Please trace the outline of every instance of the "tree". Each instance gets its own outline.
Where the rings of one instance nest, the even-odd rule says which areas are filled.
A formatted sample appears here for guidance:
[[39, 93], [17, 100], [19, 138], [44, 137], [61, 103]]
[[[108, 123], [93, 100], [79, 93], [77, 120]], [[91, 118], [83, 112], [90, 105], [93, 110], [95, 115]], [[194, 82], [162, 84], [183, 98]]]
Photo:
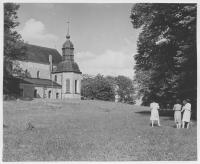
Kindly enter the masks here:
[[18, 60], [25, 60], [27, 56], [26, 54], [27, 48], [27, 44], [22, 40], [21, 35], [14, 31], [14, 28], [19, 25], [19, 23], [17, 15], [17, 10], [18, 10], [20, 6], [16, 4], [12, 3], [4, 3], [4, 75], [7, 76], [11, 74], [12, 69], [13, 61]]
[[115, 93], [112, 86], [107, 79], [102, 76], [103, 75], [98, 74], [97, 76], [85, 75], [81, 76], [83, 77], [81, 85], [81, 95], [87, 98], [94, 99], [102, 100], [107, 101], [114, 101], [115, 97]]
[[114, 101], [115, 99], [115, 93], [112, 86], [107, 79], [102, 76], [102, 75], [99, 74], [95, 77], [94, 82], [94, 86], [95, 98], [99, 100], [110, 101]]
[[82, 77], [83, 78], [81, 82], [81, 95], [87, 98], [94, 99], [95, 95], [93, 87], [94, 87], [94, 77], [90, 75], [83, 74]]
[[118, 96], [118, 101], [121, 102], [127, 103], [130, 104], [135, 104], [134, 98], [134, 94], [135, 92], [133, 82], [130, 78], [120, 75], [119, 76], [115, 78], [116, 84], [117, 85], [116, 92]]
[[[165, 101], [173, 102], [175, 98], [191, 98], [196, 99], [197, 89], [197, 62], [196, 33], [196, 24], [197, 4], [160, 4], [147, 4], [143, 4], [137, 4], [133, 5], [132, 12], [130, 17], [132, 20], [133, 28], [142, 28], [142, 31], [139, 36], [137, 45], [138, 49], [137, 53], [134, 57], [136, 61], [135, 72], [136, 76], [135, 77], [136, 80], [142, 88], [140, 88], [140, 93], [143, 93], [145, 104], [148, 104], [152, 98], [160, 102]], [[147, 80], [144, 77], [147, 72], [149, 73]]]
[[116, 96], [116, 89], [117, 85], [116, 84], [115, 77], [113, 76], [108, 75], [104, 78], [106, 79], [107, 79], [107, 80], [110, 84], [112, 88], [115, 93]]

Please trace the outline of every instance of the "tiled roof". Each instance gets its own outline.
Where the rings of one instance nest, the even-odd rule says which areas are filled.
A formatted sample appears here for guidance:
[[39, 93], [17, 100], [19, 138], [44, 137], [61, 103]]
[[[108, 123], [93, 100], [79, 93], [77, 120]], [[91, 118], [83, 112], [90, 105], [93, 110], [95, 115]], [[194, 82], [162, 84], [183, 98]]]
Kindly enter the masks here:
[[73, 44], [68, 38], [63, 45], [63, 48], [73, 48]]
[[54, 68], [53, 73], [68, 72], [73, 72], [82, 74], [81, 73], [81, 72], [79, 68], [77, 63], [73, 61], [69, 60], [65, 60], [61, 62], [56, 66], [58, 67]]
[[28, 53], [27, 51], [28, 57], [28, 61], [36, 62], [41, 63], [49, 63], [49, 55], [52, 55], [53, 64], [55, 64], [56, 65], [62, 61], [62, 57], [56, 49], [49, 48], [33, 45], [28, 44]]
[[[29, 84], [41, 85], [44, 86], [45, 85], [47, 87], [52, 87], [52, 80], [48, 79], [33, 78], [20, 78], [20, 83]], [[53, 82], [53, 87], [57, 87], [61, 88], [62, 86], [54, 81]]]

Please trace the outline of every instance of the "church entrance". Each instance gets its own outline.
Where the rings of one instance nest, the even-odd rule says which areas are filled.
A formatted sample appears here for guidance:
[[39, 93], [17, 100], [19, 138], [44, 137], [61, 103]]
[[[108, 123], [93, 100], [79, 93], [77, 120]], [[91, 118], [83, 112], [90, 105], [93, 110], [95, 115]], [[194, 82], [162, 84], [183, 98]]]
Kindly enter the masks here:
[[48, 94], [48, 98], [51, 98], [51, 91], [49, 91]]
[[34, 90], [34, 98], [37, 98], [37, 90]]

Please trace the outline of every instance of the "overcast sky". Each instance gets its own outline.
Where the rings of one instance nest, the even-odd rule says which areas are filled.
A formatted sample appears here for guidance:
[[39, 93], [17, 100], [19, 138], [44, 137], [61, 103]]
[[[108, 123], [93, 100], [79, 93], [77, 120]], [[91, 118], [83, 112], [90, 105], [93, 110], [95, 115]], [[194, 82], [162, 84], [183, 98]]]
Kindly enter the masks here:
[[21, 3], [17, 14], [21, 25], [15, 29], [22, 35], [22, 38], [30, 44], [38, 45], [43, 47], [56, 48], [61, 55], [62, 46], [66, 39], [67, 29], [67, 22], [69, 17], [69, 29], [70, 39], [74, 45], [74, 49], [75, 61], [78, 63], [79, 67], [83, 74], [91, 74], [95, 75], [99, 73], [103, 75], [111, 75], [115, 76], [122, 75], [130, 77], [132, 80], [134, 73], [133, 67], [135, 62], [133, 57], [136, 52], [136, 43], [140, 30], [138, 29], [133, 29], [130, 18], [132, 3], [118, 3], [114, 4], [104, 3], [75, 3], [77, 4], [69, 3]]

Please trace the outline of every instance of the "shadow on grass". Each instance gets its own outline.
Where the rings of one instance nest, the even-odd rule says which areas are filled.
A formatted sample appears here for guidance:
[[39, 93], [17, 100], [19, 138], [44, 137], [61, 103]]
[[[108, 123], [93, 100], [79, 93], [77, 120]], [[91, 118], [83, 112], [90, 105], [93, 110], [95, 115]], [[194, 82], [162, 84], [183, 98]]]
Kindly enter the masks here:
[[[173, 119], [174, 115], [174, 111], [170, 110], [162, 110], [160, 111], [159, 112], [159, 116], [162, 117], [170, 117], [168, 118], [164, 118], [168, 120], [173, 120], [174, 118]], [[150, 116], [151, 115], [151, 111], [141, 111], [139, 112], [134, 112], [136, 113], [147, 116]]]

